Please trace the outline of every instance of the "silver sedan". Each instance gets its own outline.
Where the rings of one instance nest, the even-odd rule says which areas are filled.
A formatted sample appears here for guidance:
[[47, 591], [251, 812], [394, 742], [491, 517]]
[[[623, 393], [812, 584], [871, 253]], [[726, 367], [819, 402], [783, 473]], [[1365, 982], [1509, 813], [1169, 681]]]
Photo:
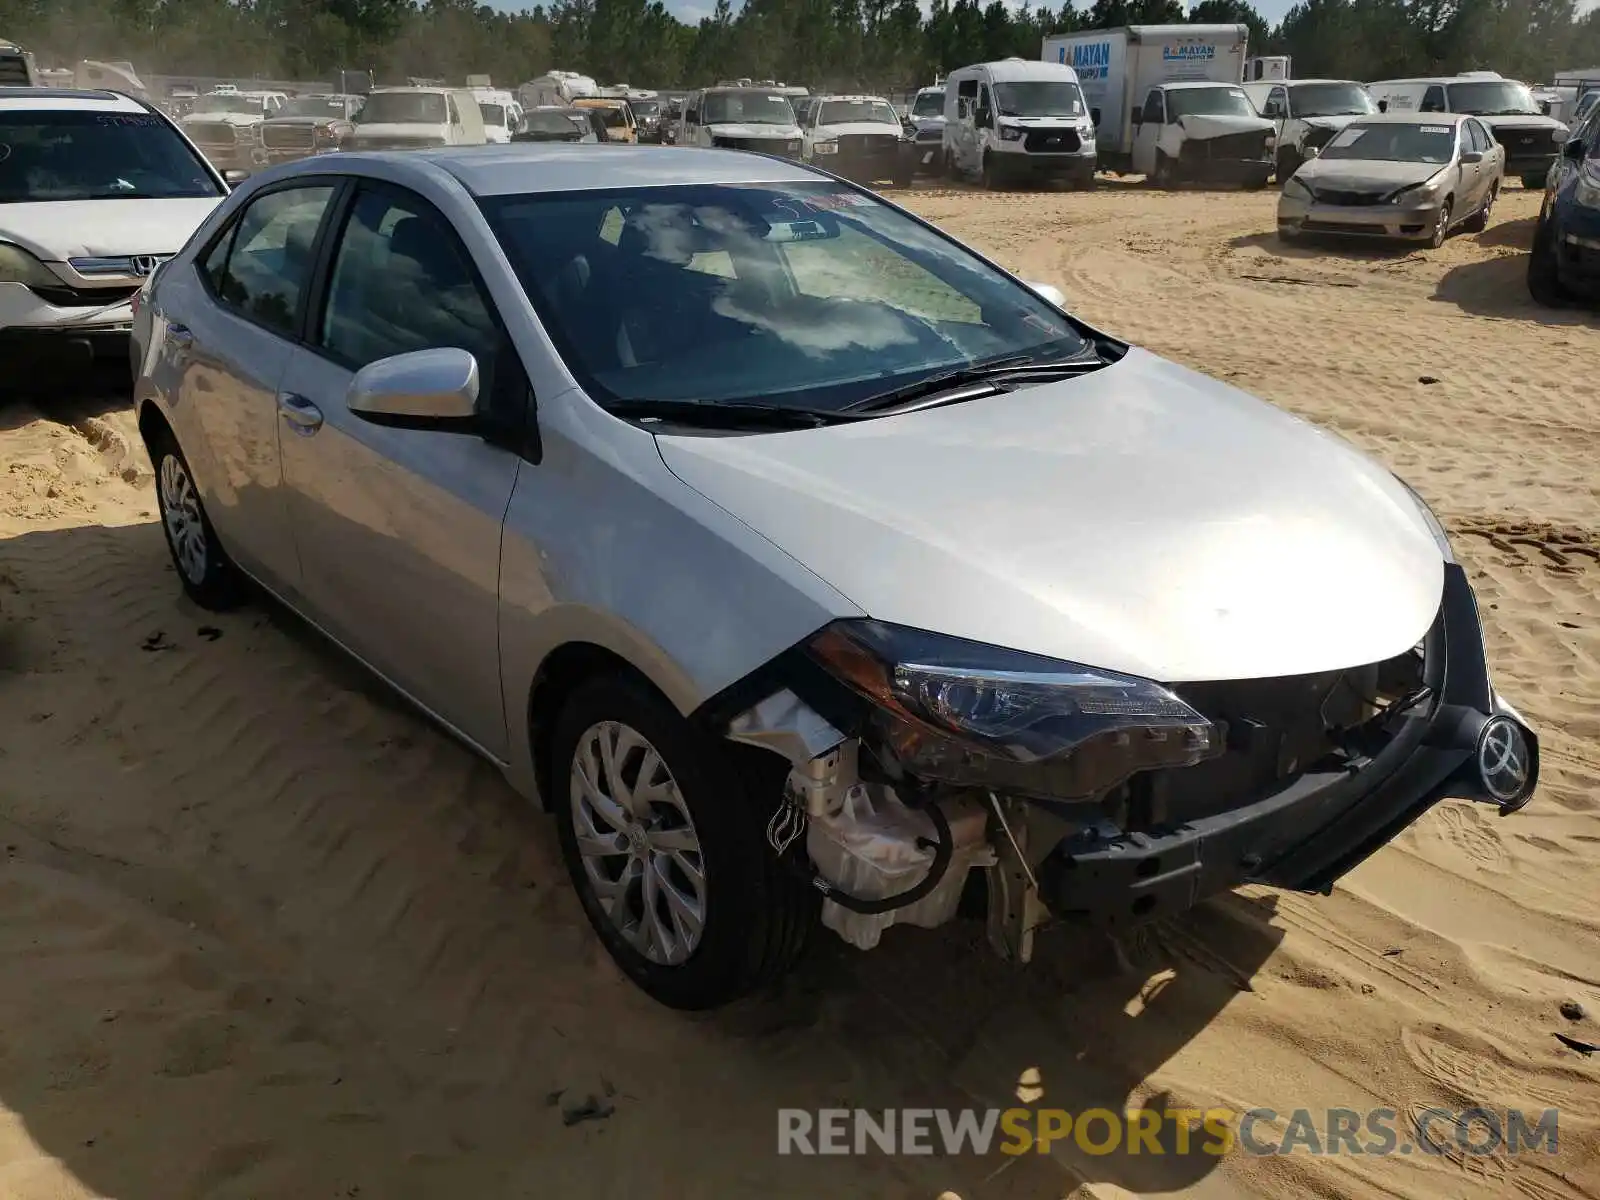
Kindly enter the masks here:
[[322, 157], [264, 171], [234, 193], [140, 294], [135, 331], [138, 420], [156, 470], [158, 507], [183, 589], [206, 608], [238, 603], [249, 580], [283, 600], [553, 811], [572, 883], [599, 938], [629, 976], [663, 1003], [715, 1006], [782, 974], [818, 925], [865, 950], [896, 922], [929, 928], [955, 918], [964, 893], [986, 894], [992, 945], [1025, 962], [1043, 916], [1114, 923], [1169, 914], [1246, 880], [1318, 892], [1446, 795], [1518, 809], [1537, 784], [1537, 739], [1492, 689], [1470, 583], [1425, 503], [1378, 463], [1270, 405], [1132, 347], [1065, 312], [1059, 292], [1024, 282], [873, 193], [789, 161], [711, 149], [513, 145]]
[[1278, 209], [1278, 234], [1288, 240], [1305, 233], [1421, 241], [1437, 249], [1458, 225], [1473, 231], [1485, 229], [1504, 179], [1505, 152], [1482, 121], [1470, 116], [1434, 113], [1374, 114], [1347, 125], [1284, 183]]

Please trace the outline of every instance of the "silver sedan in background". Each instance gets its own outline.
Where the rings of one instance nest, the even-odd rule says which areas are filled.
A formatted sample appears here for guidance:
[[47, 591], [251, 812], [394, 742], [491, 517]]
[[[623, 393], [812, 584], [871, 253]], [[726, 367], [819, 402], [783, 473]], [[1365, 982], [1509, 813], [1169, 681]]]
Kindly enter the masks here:
[[1287, 240], [1306, 233], [1421, 241], [1438, 248], [1457, 226], [1476, 232], [1485, 228], [1504, 180], [1505, 151], [1476, 117], [1442, 113], [1372, 114], [1346, 126], [1284, 182], [1278, 208], [1279, 235]]
[[1319, 892], [1446, 795], [1519, 809], [1537, 785], [1537, 739], [1493, 690], [1471, 585], [1427, 505], [1385, 468], [1297, 417], [1101, 332], [944, 233], [867, 191], [792, 161], [713, 149], [514, 145], [328, 156], [267, 170], [236, 191], [142, 291], [135, 325], [138, 421], [156, 471], [158, 508], [183, 588], [202, 607], [236, 603], [246, 577], [273, 592], [552, 810], [571, 879], [595, 932], [630, 978], [667, 1005], [704, 1009], [779, 977], [819, 925], [866, 950], [895, 922], [930, 928], [954, 918], [964, 894], [987, 897], [990, 943], [1023, 962], [1044, 918], [1115, 923], [1172, 914], [1244, 881]]

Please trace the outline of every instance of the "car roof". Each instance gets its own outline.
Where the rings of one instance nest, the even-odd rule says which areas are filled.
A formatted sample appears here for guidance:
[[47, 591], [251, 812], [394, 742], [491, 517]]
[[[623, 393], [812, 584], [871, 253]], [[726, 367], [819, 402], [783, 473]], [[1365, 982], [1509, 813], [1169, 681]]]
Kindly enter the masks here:
[[1231, 89], [1242, 89], [1245, 85], [1219, 81], [1174, 81], [1158, 85], [1167, 90], [1202, 90]]
[[0, 87], [0, 108], [11, 110], [78, 110], [138, 113], [149, 111], [142, 103], [124, 94], [103, 90], [69, 89], [30, 87]]
[[987, 73], [995, 82], [1041, 80], [1054, 76], [1077, 79], [1076, 71], [1070, 65], [1050, 61], [1016, 58], [973, 64], [951, 72], [945, 83], [952, 77], [964, 77], [973, 76], [980, 72]]
[[832, 101], [889, 103], [884, 97], [865, 94], [829, 94], [814, 98], [825, 102]]
[[[472, 194], [479, 197], [608, 189], [613, 187], [818, 182], [829, 178], [791, 161], [746, 152], [704, 148], [609, 145], [602, 149], [578, 145], [520, 143], [396, 151], [342, 152], [336, 161], [380, 161], [402, 174], [411, 165], [429, 164], [447, 172]], [[326, 158], [305, 159], [308, 170], [328, 171], [331, 163]]]

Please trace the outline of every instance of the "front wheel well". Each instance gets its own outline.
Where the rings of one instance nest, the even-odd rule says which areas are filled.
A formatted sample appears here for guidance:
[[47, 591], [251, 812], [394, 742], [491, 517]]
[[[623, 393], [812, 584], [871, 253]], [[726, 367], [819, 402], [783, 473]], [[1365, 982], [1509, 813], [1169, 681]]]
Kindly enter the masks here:
[[666, 697], [646, 675], [619, 654], [593, 643], [570, 642], [557, 647], [540, 664], [529, 691], [528, 712], [530, 747], [536, 787], [541, 805], [547, 810], [551, 807], [552, 761], [552, 735], [563, 704], [577, 687], [591, 679], [603, 676], [618, 676], [639, 682], [666, 701]]
[[155, 445], [156, 441], [164, 437], [176, 440], [170, 425], [156, 403], [147, 400], [140, 407], [138, 415], [138, 429], [148, 451]]

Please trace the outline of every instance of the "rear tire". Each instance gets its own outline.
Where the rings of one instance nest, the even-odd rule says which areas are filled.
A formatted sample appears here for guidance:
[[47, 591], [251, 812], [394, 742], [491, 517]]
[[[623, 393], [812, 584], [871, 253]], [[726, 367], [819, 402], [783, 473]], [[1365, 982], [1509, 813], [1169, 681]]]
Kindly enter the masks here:
[[1536, 229], [1527, 271], [1527, 285], [1531, 298], [1539, 305], [1549, 307], [1562, 307], [1572, 296], [1561, 282], [1553, 232], [1547, 219], [1541, 219]]
[[1492, 214], [1492, 209], [1497, 197], [1498, 185], [1492, 185], [1480, 209], [1470, 218], [1465, 222], [1463, 227], [1466, 231], [1474, 233], [1481, 233], [1487, 228]]
[[185, 592], [197, 605], [210, 611], [224, 611], [236, 607], [244, 598], [243, 579], [227, 555], [205, 511], [190, 468], [174, 437], [164, 430], [155, 437], [149, 448], [155, 471], [158, 510], [171, 558]]
[[574, 689], [555, 724], [552, 745], [552, 797], [563, 855], [586, 915], [612, 959], [646, 994], [676, 1010], [702, 1010], [721, 1006], [781, 978], [793, 967], [817, 921], [818, 895], [780, 861], [766, 840], [765, 828], [782, 795], [783, 762], [772, 755], [754, 770], [731, 749], [692, 725], [643, 684], [621, 676], [595, 678]]

